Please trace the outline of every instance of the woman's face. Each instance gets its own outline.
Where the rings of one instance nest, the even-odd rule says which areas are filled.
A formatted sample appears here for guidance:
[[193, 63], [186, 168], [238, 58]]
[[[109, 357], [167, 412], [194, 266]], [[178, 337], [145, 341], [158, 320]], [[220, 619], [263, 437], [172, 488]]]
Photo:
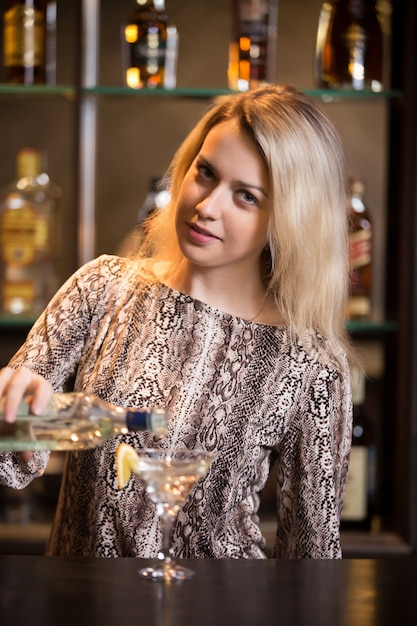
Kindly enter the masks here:
[[190, 262], [202, 268], [226, 268], [241, 275], [260, 266], [260, 255], [267, 242], [267, 231], [271, 205], [268, 173], [263, 161], [252, 141], [239, 128], [235, 121], [220, 123], [209, 132], [198, 154], [182, 182], [176, 208], [176, 229], [181, 251]]

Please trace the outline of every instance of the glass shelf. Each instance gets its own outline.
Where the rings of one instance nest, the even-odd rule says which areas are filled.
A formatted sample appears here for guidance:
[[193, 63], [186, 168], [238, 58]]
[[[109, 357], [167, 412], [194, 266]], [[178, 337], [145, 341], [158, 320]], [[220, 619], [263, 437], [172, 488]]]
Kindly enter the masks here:
[[[145, 88], [137, 89], [121, 86], [97, 86], [83, 88], [81, 92], [85, 95], [118, 96], [139, 97], [162, 97], [166, 96], [171, 97], [210, 98], [220, 95], [238, 93], [227, 88], [203, 87], [189, 87], [170, 89], [169, 90], [160, 88], [152, 89]], [[305, 94], [313, 98], [318, 98], [328, 102], [335, 102], [346, 99], [353, 100], [363, 100], [365, 99], [378, 100], [390, 98], [400, 98], [403, 94], [399, 91], [384, 91], [380, 92], [316, 89], [301, 89]]]
[[346, 320], [346, 326], [347, 330], [353, 334], [358, 334], [389, 333], [398, 331], [398, 326], [397, 322], [393, 321], [383, 321], [361, 320]]
[[[117, 85], [115, 86], [99, 86], [82, 88], [81, 93], [85, 95], [100, 96], [113, 96], [146, 97], [152, 96], [163, 97], [211, 98], [220, 95], [237, 93], [225, 87], [180, 87], [168, 90], [160, 88], [152, 89], [134, 89]], [[378, 92], [319, 89], [300, 89], [308, 96], [328, 102], [335, 102], [346, 99], [353, 100], [375, 100], [399, 98], [403, 95], [401, 91], [386, 91]], [[61, 96], [69, 98], [74, 98], [76, 94], [76, 87], [67, 85], [57, 85], [53, 86], [45, 85], [16, 85], [0, 83], [0, 95], [21, 96]]]
[[17, 328], [29, 328], [33, 325], [37, 318], [36, 317], [16, 315], [17, 316], [9, 315], [0, 315], [0, 328], [10, 328], [8, 329]]
[[148, 88], [136, 89], [120, 86], [95, 86], [81, 89], [85, 95], [119, 96], [138, 97], [167, 97], [211, 98], [220, 95], [236, 93], [226, 88], [202, 88], [198, 87], [194, 88], [188, 88], [164, 89], [160, 88], [150, 89]]
[[304, 89], [303, 92], [307, 95], [313, 98], [318, 98], [326, 102], [336, 102], [344, 100], [356, 101], [390, 99], [397, 99], [403, 97], [404, 94], [400, 91], [384, 91], [378, 92], [366, 91], [362, 91], [327, 89]]
[[76, 91], [75, 87], [64, 85], [55, 86], [43, 85], [17, 85], [0, 83], [0, 96], [6, 95], [15, 96], [62, 96], [67, 98], [71, 98], [75, 97]]

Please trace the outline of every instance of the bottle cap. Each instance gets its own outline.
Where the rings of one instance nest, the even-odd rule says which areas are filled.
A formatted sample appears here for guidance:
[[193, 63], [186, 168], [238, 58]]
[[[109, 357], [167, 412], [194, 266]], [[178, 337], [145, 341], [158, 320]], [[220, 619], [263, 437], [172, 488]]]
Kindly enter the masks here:
[[42, 172], [43, 158], [43, 154], [40, 149], [30, 148], [23, 148], [18, 152], [17, 161], [17, 172], [18, 178], [27, 177], [37, 177]]

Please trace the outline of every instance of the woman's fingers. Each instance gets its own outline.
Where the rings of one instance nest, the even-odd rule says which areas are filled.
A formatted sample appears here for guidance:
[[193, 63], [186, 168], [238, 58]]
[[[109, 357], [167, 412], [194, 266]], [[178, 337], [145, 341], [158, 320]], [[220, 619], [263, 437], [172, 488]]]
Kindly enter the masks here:
[[43, 377], [33, 372], [24, 366], [17, 369], [3, 368], [0, 372], [0, 395], [3, 412], [3, 419], [7, 422], [14, 422], [19, 405], [25, 395], [30, 395], [30, 411], [35, 415], [43, 410], [46, 406], [52, 393], [52, 388], [49, 382]]

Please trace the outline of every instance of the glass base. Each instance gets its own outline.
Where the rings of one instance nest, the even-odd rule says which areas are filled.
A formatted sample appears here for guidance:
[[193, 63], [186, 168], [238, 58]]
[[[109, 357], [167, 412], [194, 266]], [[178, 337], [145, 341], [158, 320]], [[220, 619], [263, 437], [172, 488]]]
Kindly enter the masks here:
[[138, 575], [142, 578], [156, 582], [161, 581], [169, 582], [171, 581], [180, 582], [188, 579], [194, 576], [195, 572], [185, 567], [179, 565], [171, 559], [167, 559], [154, 566], [143, 568], [138, 571]]

